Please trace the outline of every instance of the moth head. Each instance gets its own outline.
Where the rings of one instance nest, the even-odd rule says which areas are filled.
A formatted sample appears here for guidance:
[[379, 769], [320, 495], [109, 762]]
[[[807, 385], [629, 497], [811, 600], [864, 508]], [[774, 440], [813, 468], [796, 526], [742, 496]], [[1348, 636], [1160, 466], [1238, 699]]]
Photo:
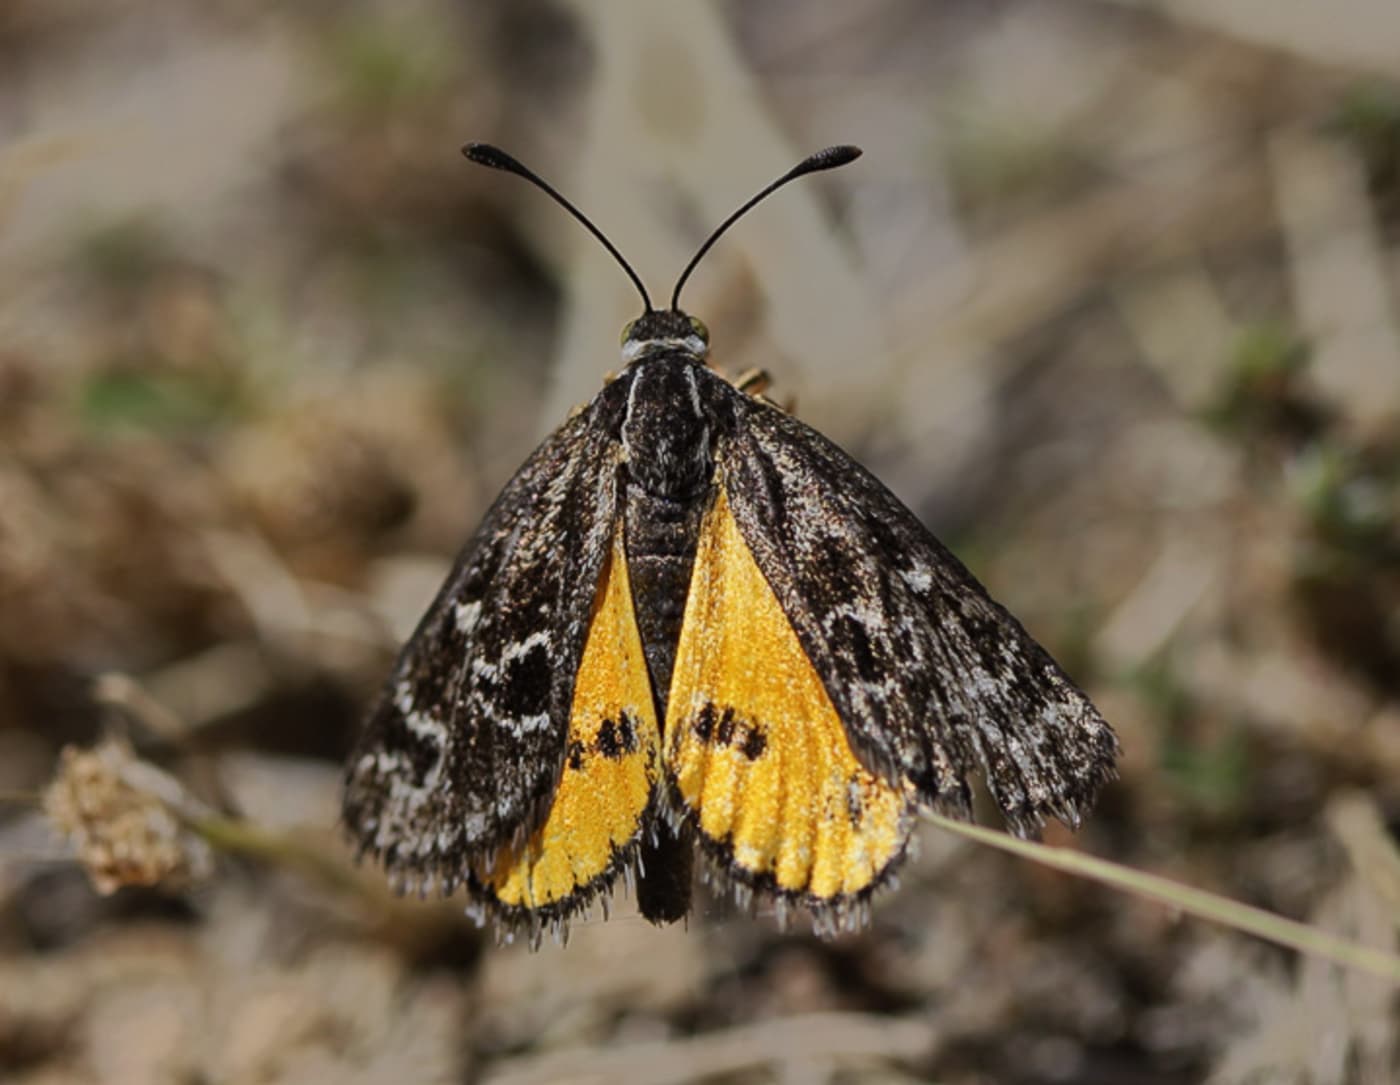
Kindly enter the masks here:
[[679, 353], [701, 361], [707, 356], [709, 347], [709, 335], [704, 323], [679, 309], [649, 311], [626, 325], [621, 336], [621, 352], [624, 365], [658, 353]]

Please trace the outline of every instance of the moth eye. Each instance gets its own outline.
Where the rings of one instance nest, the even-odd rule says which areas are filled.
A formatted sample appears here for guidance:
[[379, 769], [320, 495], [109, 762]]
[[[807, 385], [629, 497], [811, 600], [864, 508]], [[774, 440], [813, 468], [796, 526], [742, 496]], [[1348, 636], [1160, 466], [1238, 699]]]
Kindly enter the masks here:
[[635, 318], [627, 323], [622, 330], [620, 341], [620, 345], [625, 345], [636, 322]]
[[707, 342], [709, 339], [708, 330], [705, 324], [697, 318], [692, 316], [689, 319], [692, 330], [701, 338]]

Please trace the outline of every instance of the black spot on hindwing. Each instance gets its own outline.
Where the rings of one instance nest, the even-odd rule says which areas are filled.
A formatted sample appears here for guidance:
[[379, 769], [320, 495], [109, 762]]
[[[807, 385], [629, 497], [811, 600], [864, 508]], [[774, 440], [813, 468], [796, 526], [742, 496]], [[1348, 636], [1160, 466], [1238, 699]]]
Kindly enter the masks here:
[[706, 703], [696, 715], [692, 725], [693, 733], [702, 743], [709, 744], [714, 734], [717, 715], [715, 707], [712, 703]]
[[714, 731], [713, 741], [716, 746], [726, 747], [733, 744], [736, 726], [736, 717], [733, 709], [726, 709], [721, 715], [717, 726]]
[[749, 726], [742, 740], [738, 745], [741, 753], [750, 761], [756, 760], [763, 755], [767, 748], [768, 740], [765, 732], [755, 726]]
[[707, 701], [697, 712], [690, 726], [693, 733], [702, 743], [719, 748], [737, 748], [750, 762], [764, 755], [768, 745], [767, 735], [760, 722], [741, 718], [734, 708], [728, 706], [721, 708]]
[[617, 720], [605, 720], [600, 726], [594, 747], [600, 755], [611, 760], [618, 760], [638, 750], [638, 725], [636, 719], [628, 712], [624, 711]]

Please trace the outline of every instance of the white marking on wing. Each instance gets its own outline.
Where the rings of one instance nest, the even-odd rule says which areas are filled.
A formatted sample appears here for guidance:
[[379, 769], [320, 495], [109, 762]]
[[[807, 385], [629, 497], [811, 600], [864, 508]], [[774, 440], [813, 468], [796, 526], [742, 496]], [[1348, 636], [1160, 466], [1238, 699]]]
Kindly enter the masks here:
[[459, 632], [465, 636], [471, 636], [479, 620], [481, 612], [481, 602], [477, 600], [469, 603], [457, 603], [454, 608], [455, 625]]
[[522, 640], [511, 644], [505, 647], [502, 652], [500, 658], [501, 663], [507, 663], [523, 657], [537, 647], [548, 647], [550, 638], [549, 633], [541, 630], [530, 634]]
[[548, 712], [514, 719], [504, 718], [498, 720], [498, 726], [514, 735], [520, 735], [537, 732], [547, 727], [551, 721]]

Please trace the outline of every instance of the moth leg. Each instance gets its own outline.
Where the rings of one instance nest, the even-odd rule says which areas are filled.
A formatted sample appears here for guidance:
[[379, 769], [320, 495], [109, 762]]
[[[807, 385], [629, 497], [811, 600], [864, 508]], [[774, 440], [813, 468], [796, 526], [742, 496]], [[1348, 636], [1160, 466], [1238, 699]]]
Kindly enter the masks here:
[[771, 375], [767, 370], [760, 367], [754, 367], [742, 372], [735, 377], [732, 383], [740, 391], [751, 395], [762, 396], [773, 384]]

